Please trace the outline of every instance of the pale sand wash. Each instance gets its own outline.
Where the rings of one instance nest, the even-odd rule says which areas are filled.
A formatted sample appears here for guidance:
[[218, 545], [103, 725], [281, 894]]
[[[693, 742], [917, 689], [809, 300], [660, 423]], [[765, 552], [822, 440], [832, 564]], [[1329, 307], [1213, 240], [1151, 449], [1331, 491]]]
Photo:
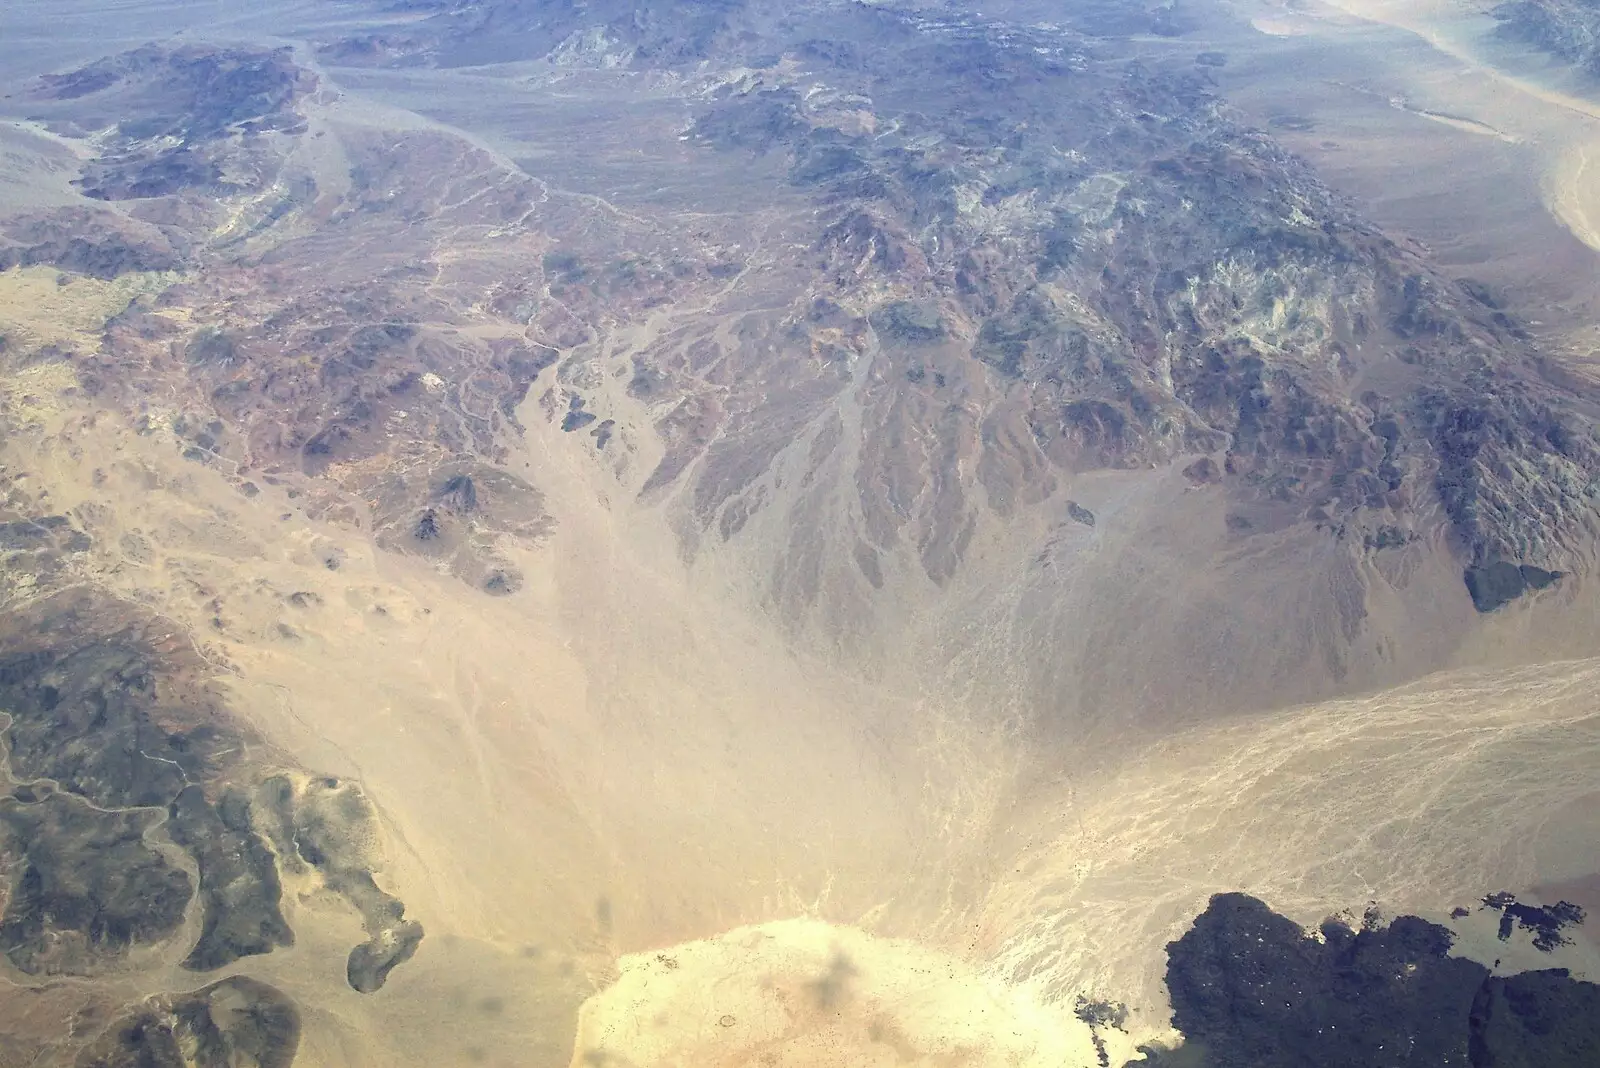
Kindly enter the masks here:
[[[1586, 246], [1600, 252], [1600, 173], [1588, 164], [1600, 150], [1600, 102], [1542, 83], [1533, 77], [1499, 68], [1488, 45], [1494, 22], [1487, 14], [1489, 5], [1468, 0], [1320, 0], [1295, 7], [1295, 16], [1260, 16], [1276, 28], [1291, 27], [1297, 33], [1337, 33], [1340, 15], [1390, 26], [1411, 33], [1459, 66], [1459, 80], [1435, 87], [1446, 105], [1442, 113], [1422, 108], [1407, 108], [1422, 116], [1475, 133], [1486, 133], [1515, 142], [1531, 140], [1542, 144], [1546, 158], [1546, 206]], [[1449, 104], [1461, 102], [1476, 110], [1471, 117], [1458, 116]]]
[[86, 155], [83, 146], [51, 133], [38, 124], [26, 122], [0, 122], [0, 203], [24, 209], [34, 209], [81, 204], [82, 196], [70, 185]]
[[[1015, 878], [996, 888], [984, 911], [984, 930], [1001, 968], [1052, 993], [1076, 986], [1156, 997], [1162, 960], [1155, 947], [1179, 934], [1211, 893], [1245, 887], [1300, 923], [1315, 924], [1338, 904], [1359, 911], [1365, 901], [1439, 918], [1452, 905], [1473, 906], [1487, 889], [1521, 889], [1591, 853], [1593, 840], [1565, 809], [1592, 795], [1600, 752], [1600, 659], [1501, 672], [1451, 673], [1367, 698], [1331, 702], [1174, 737], [1106, 774], [1078, 780], [1068, 796], [1018, 821], [1025, 844]], [[1600, 957], [1576, 962], [1594, 975]], [[1135, 980], [1128, 971], [1137, 962], [1147, 973]]]

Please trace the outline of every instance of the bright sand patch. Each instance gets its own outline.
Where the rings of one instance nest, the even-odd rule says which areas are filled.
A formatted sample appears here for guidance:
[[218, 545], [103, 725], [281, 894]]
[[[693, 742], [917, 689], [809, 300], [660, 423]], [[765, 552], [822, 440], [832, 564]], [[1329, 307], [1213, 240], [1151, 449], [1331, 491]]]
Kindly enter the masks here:
[[714, 938], [623, 958], [617, 982], [583, 1007], [573, 1066], [644, 1065], [703, 1068], [846, 1068], [909, 1065], [973, 1068], [1055, 1068], [1096, 1063], [1091, 1029], [1063, 1007], [1033, 1004], [1020, 991], [985, 978], [960, 960], [904, 940], [874, 938], [858, 930], [809, 919], [795, 919], [736, 929]]

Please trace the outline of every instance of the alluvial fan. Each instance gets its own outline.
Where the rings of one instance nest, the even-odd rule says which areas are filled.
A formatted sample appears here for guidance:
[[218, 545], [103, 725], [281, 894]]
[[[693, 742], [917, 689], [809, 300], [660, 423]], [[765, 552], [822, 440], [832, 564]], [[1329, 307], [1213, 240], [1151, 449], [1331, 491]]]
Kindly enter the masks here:
[[1600, 520], [1592, 174], [1600, 109], [1572, 69], [1592, 66], [1581, 8], [1542, 1], [1488, 8], [1351, 0], [1336, 8], [1256, 4], [451, 0], [257, 4], [73, 1], [0, 10], [0, 1066], [625, 1065], [1592, 1065], [1600, 1062], [1600, 947], [1583, 921], [1600, 899], [1600, 683], [1592, 577]]

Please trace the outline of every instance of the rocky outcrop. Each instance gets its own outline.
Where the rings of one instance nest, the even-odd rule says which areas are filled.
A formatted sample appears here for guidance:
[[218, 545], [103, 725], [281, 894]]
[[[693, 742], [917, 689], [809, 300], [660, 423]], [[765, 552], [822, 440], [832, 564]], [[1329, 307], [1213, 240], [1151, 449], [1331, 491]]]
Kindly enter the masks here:
[[1503, 561], [1495, 561], [1483, 566], [1468, 569], [1464, 574], [1466, 584], [1475, 606], [1480, 612], [1490, 612], [1527, 592], [1547, 588], [1561, 577], [1561, 573], [1549, 571], [1529, 565], [1518, 565]]
[[713, 57], [725, 58], [725, 47], [737, 38], [732, 31], [747, 7], [745, 0], [690, 2], [683, 0], [649, 0], [643, 3], [506, 0], [488, 5], [422, 4], [419, 8], [430, 13], [414, 28], [344, 37], [321, 48], [322, 58], [358, 65], [434, 63], [442, 65], [462, 65], [546, 56], [563, 66], [595, 68], [685, 66]]
[[1315, 937], [1246, 894], [1217, 894], [1189, 931], [1168, 946], [1167, 982], [1174, 1009], [1173, 1023], [1193, 1045], [1176, 1054], [1150, 1050], [1154, 1064], [1230, 1066], [1462, 1065], [1480, 1068], [1535, 1064], [1576, 1068], [1600, 1057], [1600, 986], [1574, 979], [1562, 968], [1499, 976], [1480, 963], [1450, 954], [1454, 938], [1449, 929], [1406, 915], [1384, 926], [1372, 915], [1356, 930], [1335, 919], [1324, 923]]
[[130, 272], [172, 271], [181, 268], [185, 261], [182, 236], [149, 224], [143, 225], [111, 211], [70, 208], [48, 213], [26, 215], [7, 221], [0, 233], [0, 271], [14, 267], [49, 266], [94, 278], [111, 279]]
[[163, 994], [150, 997], [109, 1031], [77, 1060], [78, 1068], [226, 1068], [231, 1065], [250, 1064], [265, 1068], [289, 1068], [295, 1058], [301, 1037], [301, 1015], [294, 1003], [273, 986], [242, 976], [234, 976], [191, 992]]
[[[1503, 561], [1555, 572], [1574, 565], [1593, 526], [1599, 459], [1573, 395], [1544, 380], [1527, 334], [1477, 287], [1452, 281], [1372, 228], [1267, 136], [1237, 125], [1196, 72], [1114, 66], [1096, 39], [1058, 27], [1028, 30], [879, 9], [858, 13], [854, 39], [886, 43], [874, 53], [806, 42], [804, 79], [762, 75], [704, 111], [692, 135], [716, 152], [785, 155], [789, 185], [804, 191], [829, 221], [816, 240], [816, 269], [838, 306], [859, 306], [865, 281], [914, 296], [861, 307], [844, 331], [858, 351], [871, 333], [881, 349], [874, 372], [916, 399], [882, 396], [875, 431], [902, 439], [959, 374], [961, 396], [982, 427], [972, 469], [989, 501], [1028, 500], [1045, 486], [1048, 472], [1156, 466], [1199, 453], [1238, 498], [1288, 505], [1304, 520], [1376, 514], [1403, 525], [1441, 499], [1472, 569]], [[902, 527], [920, 543], [955, 547], [951, 519], [974, 511], [974, 486], [925, 472], [906, 494], [920, 505], [908, 516], [868, 499], [868, 514], [881, 513], [880, 544]], [[898, 105], [898, 70], [938, 71], [917, 107]], [[1418, 370], [1389, 378], [1416, 383], [1380, 393], [1354, 385], [1381, 365]], [[869, 455], [861, 484], [896, 485], [908, 476]], [[840, 98], [873, 115], [871, 133], [839, 122]], [[709, 510], [740, 491], [732, 485], [701, 490]], [[846, 84], [852, 93], [801, 91], [806, 83]], [[662, 465], [687, 466], [670, 451]]]
[[[417, 951], [424, 929], [373, 880], [376, 815], [356, 784], [307, 777], [271, 758], [271, 750], [228, 707], [207, 681], [213, 669], [171, 622], [82, 584], [53, 592], [66, 578], [42, 571], [33, 599], [0, 612], [0, 900], [0, 952], [17, 975], [87, 979], [129, 975], [168, 946], [189, 972], [214, 972], [295, 944], [283, 907], [285, 878], [314, 879], [361, 915], [369, 937], [348, 954], [348, 981], [353, 989], [369, 994]], [[114, 1027], [82, 1051], [82, 1064], [233, 1064], [290, 1064], [298, 1041], [298, 1009], [287, 996], [241, 974], [196, 992], [153, 998], [125, 1028]], [[18, 529], [17, 541], [48, 541], [63, 525], [45, 518]], [[96, 1036], [91, 1028], [66, 1045], [76, 1049]]]
[[295, 104], [316, 85], [314, 76], [292, 62], [292, 50], [220, 49], [206, 46], [168, 47], [149, 45], [63, 74], [42, 78], [34, 96], [35, 115], [65, 133], [101, 135], [101, 151], [77, 182], [88, 198], [111, 201], [152, 198], [187, 190], [216, 196], [261, 188], [261, 159], [271, 152], [261, 142], [267, 134], [301, 132], [305, 127]]

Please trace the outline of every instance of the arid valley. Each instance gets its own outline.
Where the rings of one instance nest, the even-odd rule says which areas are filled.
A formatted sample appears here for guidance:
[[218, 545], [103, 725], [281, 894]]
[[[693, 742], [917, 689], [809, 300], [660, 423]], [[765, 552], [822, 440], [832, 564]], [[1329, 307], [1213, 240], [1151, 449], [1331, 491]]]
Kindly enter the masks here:
[[1598, 1065], [1600, 834], [1600, 79], [1571, 4], [1405, 0], [1269, 3], [411, 1], [14, 0], [0, 14], [0, 1068], [984, 1066]]

